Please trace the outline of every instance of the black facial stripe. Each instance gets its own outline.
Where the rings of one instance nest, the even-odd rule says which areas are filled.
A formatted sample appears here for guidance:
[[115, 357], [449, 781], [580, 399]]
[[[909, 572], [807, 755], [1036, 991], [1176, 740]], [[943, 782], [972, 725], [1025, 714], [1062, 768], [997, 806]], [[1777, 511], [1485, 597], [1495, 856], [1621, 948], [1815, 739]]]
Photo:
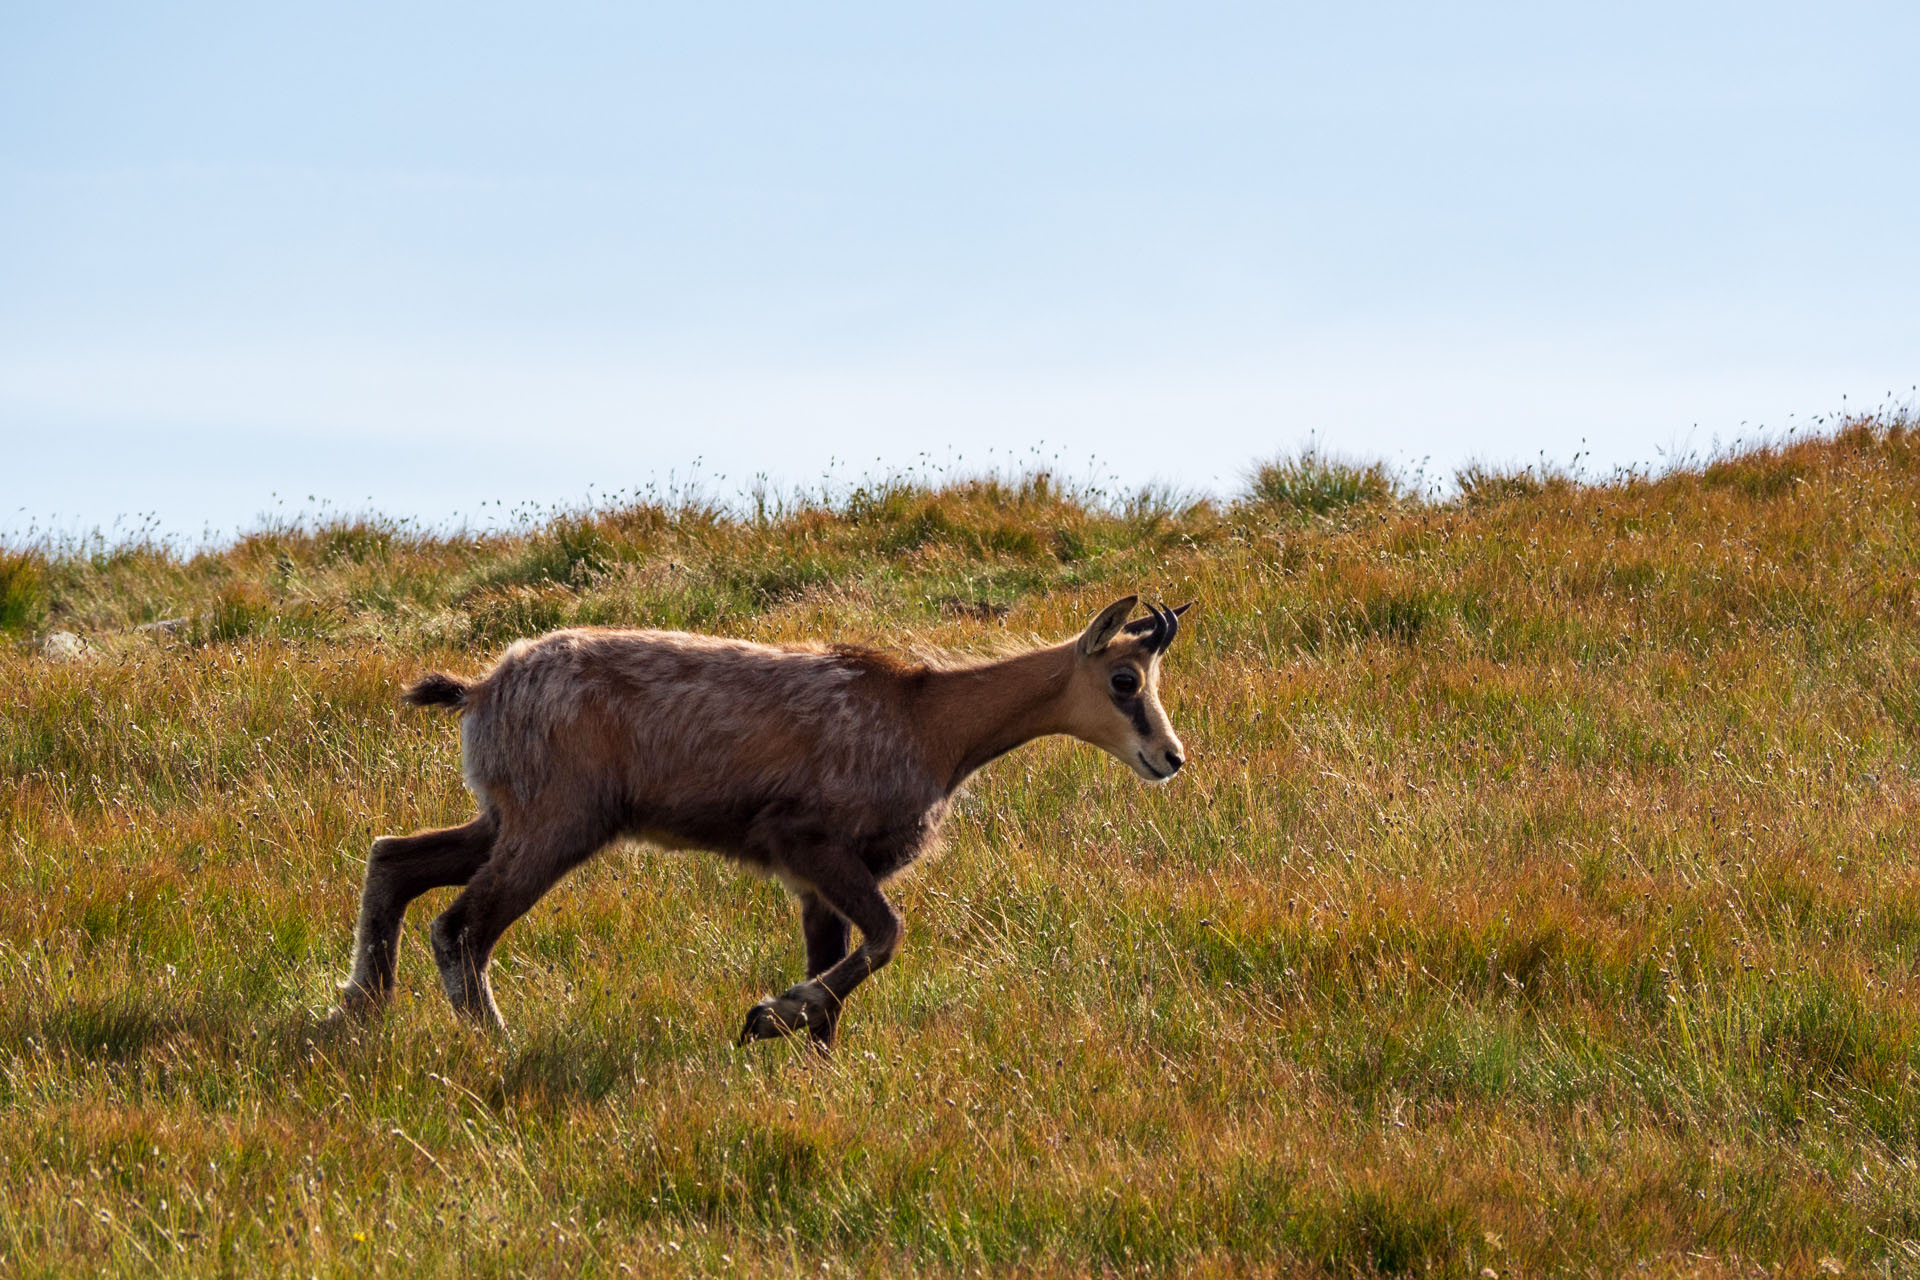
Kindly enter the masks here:
[[1150, 735], [1150, 727], [1146, 712], [1144, 699], [1135, 698], [1117, 701], [1117, 705], [1127, 712], [1136, 731], [1143, 736]]

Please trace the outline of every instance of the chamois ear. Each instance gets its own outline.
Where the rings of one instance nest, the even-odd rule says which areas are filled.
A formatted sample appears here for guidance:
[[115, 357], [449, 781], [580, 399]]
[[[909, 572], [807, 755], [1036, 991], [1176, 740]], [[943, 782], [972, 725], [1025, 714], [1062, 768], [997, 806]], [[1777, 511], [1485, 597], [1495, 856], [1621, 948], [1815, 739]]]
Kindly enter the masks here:
[[1120, 631], [1137, 603], [1138, 595], [1130, 595], [1110, 604], [1096, 616], [1083, 633], [1078, 642], [1077, 649], [1080, 655], [1090, 657], [1102, 651]]

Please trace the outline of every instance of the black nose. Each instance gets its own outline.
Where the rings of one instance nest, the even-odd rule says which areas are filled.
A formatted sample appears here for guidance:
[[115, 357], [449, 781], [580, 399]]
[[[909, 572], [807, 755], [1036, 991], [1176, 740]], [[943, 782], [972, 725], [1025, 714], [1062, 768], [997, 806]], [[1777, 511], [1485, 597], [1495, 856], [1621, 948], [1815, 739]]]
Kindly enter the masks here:
[[1182, 766], [1185, 759], [1177, 752], [1170, 750], [1165, 753], [1165, 758], [1170, 770], [1176, 773]]

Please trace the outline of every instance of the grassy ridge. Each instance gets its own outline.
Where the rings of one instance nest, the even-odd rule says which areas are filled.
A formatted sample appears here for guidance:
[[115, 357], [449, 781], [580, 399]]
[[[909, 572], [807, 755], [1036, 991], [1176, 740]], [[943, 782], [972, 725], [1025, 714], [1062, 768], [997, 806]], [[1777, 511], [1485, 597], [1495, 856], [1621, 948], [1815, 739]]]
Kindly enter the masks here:
[[[806, 1273], [1597, 1274], [1913, 1273], [1920, 1251], [1920, 873], [1915, 854], [1920, 439], [1887, 418], [1665, 477], [1585, 485], [1542, 474], [1473, 472], [1445, 505], [1408, 499], [1382, 473], [1302, 458], [1264, 468], [1237, 503], [1108, 502], [1043, 479], [874, 488], [741, 518], [689, 502], [573, 514], [513, 533], [464, 538], [373, 520], [273, 529], [191, 558], [152, 545], [9, 555], [0, 571], [0, 877], [0, 1272]], [[396, 1012], [378, 1029], [333, 1032], [317, 1021], [344, 969], [366, 844], [376, 835], [465, 817], [450, 721], [396, 708], [399, 683], [429, 665], [477, 671], [509, 637], [585, 621], [984, 650], [1073, 632], [1108, 598], [1132, 590], [1197, 601], [1163, 691], [1194, 764], [1156, 791], [1088, 748], [1048, 741], [989, 768], [952, 821], [948, 851], [898, 888], [909, 931], [902, 957], [852, 1003], [834, 1063], [729, 1042], [748, 1003], [794, 977], [802, 949], [785, 895], [702, 856], [619, 847], [583, 869], [508, 935], [495, 983], [514, 1035], [501, 1042], [455, 1027], [422, 953], [435, 894], [411, 916]], [[87, 637], [86, 657], [55, 662], [39, 644], [55, 628]]]

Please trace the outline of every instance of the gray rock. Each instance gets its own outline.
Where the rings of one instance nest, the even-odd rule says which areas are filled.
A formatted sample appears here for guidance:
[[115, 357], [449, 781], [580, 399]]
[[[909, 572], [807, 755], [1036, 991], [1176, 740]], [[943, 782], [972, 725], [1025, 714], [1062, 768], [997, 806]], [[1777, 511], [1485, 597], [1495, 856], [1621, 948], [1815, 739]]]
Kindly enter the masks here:
[[80, 660], [88, 656], [91, 647], [83, 637], [70, 631], [58, 631], [47, 636], [41, 646], [42, 655], [52, 661], [67, 662]]

